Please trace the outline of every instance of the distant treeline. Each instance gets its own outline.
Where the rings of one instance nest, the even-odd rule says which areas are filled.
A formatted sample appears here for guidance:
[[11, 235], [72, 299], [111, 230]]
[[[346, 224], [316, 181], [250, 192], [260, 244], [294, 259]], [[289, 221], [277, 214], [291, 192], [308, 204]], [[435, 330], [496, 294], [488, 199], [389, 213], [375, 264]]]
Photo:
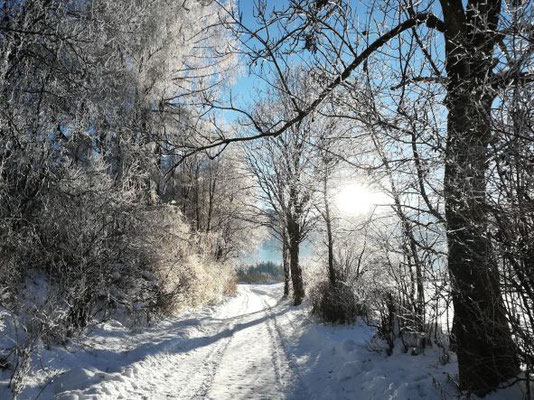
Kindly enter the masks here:
[[279, 282], [283, 281], [283, 273], [282, 266], [271, 261], [265, 262], [260, 262], [254, 265], [249, 265], [245, 266], [237, 272], [237, 277], [240, 282], [251, 283], [262, 283]]

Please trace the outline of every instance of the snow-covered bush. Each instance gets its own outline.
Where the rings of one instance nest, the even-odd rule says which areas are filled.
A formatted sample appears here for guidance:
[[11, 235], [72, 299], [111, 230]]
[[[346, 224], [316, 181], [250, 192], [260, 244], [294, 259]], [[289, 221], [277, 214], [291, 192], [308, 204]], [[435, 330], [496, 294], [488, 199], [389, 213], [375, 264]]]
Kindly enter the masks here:
[[339, 282], [335, 287], [329, 281], [322, 281], [311, 289], [309, 295], [312, 306], [312, 313], [318, 316], [324, 321], [328, 322], [345, 324], [354, 322], [357, 316], [362, 316], [363, 311], [356, 302], [353, 288], [347, 285], [343, 282]]
[[206, 236], [191, 229], [188, 223], [177, 207], [170, 205], [153, 206], [142, 214], [144, 233], [135, 238], [136, 246], [144, 251], [149, 257], [152, 262], [150, 270], [144, 274], [146, 281], [145, 286], [136, 289], [140, 296], [132, 311], [143, 310], [150, 320], [150, 314], [173, 314], [186, 307], [192, 307], [220, 302], [226, 296], [234, 294], [235, 290], [235, 276], [233, 260], [228, 260], [224, 262], [215, 260], [212, 249], [206, 242]]
[[[317, 277], [314, 278], [314, 283], [309, 292], [310, 299], [312, 306], [312, 312], [326, 322], [343, 324], [355, 321], [356, 317], [367, 317], [371, 310], [368, 299], [371, 279], [376, 279], [375, 275], [379, 270], [373, 267], [365, 254], [366, 245], [352, 239], [339, 236], [335, 243], [335, 252], [333, 260], [333, 271], [335, 279], [325, 272], [329, 270], [324, 266], [327, 255], [319, 251], [319, 264], [316, 268]], [[324, 279], [327, 274], [330, 279]]]
[[[55, 336], [69, 335], [81, 330], [96, 318], [101, 320], [110, 316], [117, 309], [141, 316], [173, 312], [182, 307], [216, 302], [232, 290], [234, 275], [232, 262], [220, 263], [213, 259], [208, 245], [204, 251], [200, 243], [207, 242], [200, 234], [191, 231], [177, 207], [160, 204], [148, 205], [141, 201], [143, 192], [138, 189], [139, 175], [117, 186], [102, 164], [97, 162], [89, 168], [69, 168], [62, 171], [63, 176], [44, 189], [34, 207], [32, 217], [27, 217], [26, 228], [18, 232], [17, 240], [6, 240], [2, 248], [5, 252], [8, 245], [12, 257], [7, 265], [3, 264], [0, 273], [8, 278], [2, 282], [4, 304], [22, 313], [31, 313], [34, 321], [40, 321], [48, 327], [42, 331]], [[27, 307], [36, 301], [20, 301], [29, 290], [26, 280], [38, 274], [46, 281], [46, 289], [42, 291], [41, 308]]]
[[[216, 303], [235, 292], [235, 276], [232, 259], [220, 261], [215, 258], [209, 236], [190, 229], [190, 225], [176, 206], [147, 201], [147, 194], [142, 183], [146, 176], [132, 163], [120, 181], [111, 178], [105, 163], [94, 159], [82, 168], [75, 166], [48, 169], [55, 175], [27, 203], [26, 212], [20, 211], [24, 200], [23, 193], [6, 185], [0, 192], [0, 221], [6, 229], [0, 230], [0, 297], [1, 311], [9, 310], [18, 332], [16, 336], [2, 328], [3, 333], [11, 338], [5, 347], [9, 354], [6, 367], [12, 368], [12, 390], [15, 394], [22, 388], [29, 360], [41, 343], [62, 342], [93, 324], [111, 317], [124, 317], [132, 325], [149, 322], [161, 316], [175, 313], [183, 308]], [[14, 222], [12, 215], [24, 215]], [[11, 207], [20, 209], [16, 214]], [[28, 182], [34, 177], [29, 173]]]

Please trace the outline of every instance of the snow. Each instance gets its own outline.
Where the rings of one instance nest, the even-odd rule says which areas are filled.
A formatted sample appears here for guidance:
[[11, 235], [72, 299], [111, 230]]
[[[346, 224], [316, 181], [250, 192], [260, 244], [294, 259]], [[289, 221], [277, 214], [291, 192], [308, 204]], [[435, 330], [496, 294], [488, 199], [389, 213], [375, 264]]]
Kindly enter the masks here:
[[[424, 355], [414, 356], [396, 350], [389, 358], [382, 352], [373, 351], [375, 330], [361, 322], [351, 326], [340, 327], [318, 323], [310, 317], [308, 304], [293, 308], [289, 300], [281, 300], [282, 285], [239, 285], [238, 295], [217, 306], [189, 312], [136, 332], [131, 332], [116, 321], [102, 324], [83, 339], [65, 346], [42, 350], [34, 362], [34, 371], [28, 378], [20, 399], [53, 399], [66, 400], [97, 399], [333, 399], [399, 399], [458, 398], [455, 382], [458, 368], [453, 356], [448, 364], [439, 364], [439, 348], [427, 348]], [[487, 399], [522, 399], [520, 387], [515, 386], [491, 395]], [[3, 372], [0, 391], [0, 399], [9, 398], [7, 372]]]

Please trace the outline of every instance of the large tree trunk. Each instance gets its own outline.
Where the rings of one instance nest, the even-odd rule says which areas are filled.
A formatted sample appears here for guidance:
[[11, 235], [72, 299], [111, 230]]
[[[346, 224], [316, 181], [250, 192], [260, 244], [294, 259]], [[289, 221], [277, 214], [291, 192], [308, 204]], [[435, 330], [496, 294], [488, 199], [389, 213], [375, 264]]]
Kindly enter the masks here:
[[305, 295], [303, 280], [302, 275], [302, 270], [299, 264], [299, 248], [301, 240], [300, 235], [300, 229], [298, 223], [290, 218], [288, 222], [289, 248], [289, 253], [291, 277], [293, 286], [293, 291], [294, 305], [300, 305]]
[[[453, 332], [456, 340], [460, 375], [460, 387], [476, 393], [485, 393], [518, 373], [518, 365], [501, 295], [497, 267], [492, 255], [491, 243], [488, 238], [486, 209], [484, 200], [486, 160], [485, 137], [474, 132], [464, 131], [462, 127], [467, 126], [470, 113], [466, 113], [463, 105], [468, 99], [461, 100], [451, 99], [445, 183], [446, 211], [448, 228], [447, 233], [449, 248], [448, 264], [453, 286], [453, 301], [455, 312]], [[472, 114], [471, 118], [480, 118]]]
[[492, 253], [487, 227], [486, 186], [487, 150], [491, 136], [490, 117], [492, 98], [487, 94], [488, 80], [491, 75], [493, 49], [499, 10], [499, 2], [486, 2], [477, 13], [458, 16], [459, 10], [444, 9], [445, 21], [449, 30], [446, 34], [448, 89], [447, 106], [449, 111], [445, 174], [445, 192], [447, 227], [447, 236], [449, 248], [448, 264], [453, 286], [453, 301], [455, 312], [453, 328], [457, 347], [460, 379], [460, 388], [482, 395], [495, 388], [501, 383], [515, 376], [519, 371], [516, 352], [505, 313], [500, 287], [497, 265]]

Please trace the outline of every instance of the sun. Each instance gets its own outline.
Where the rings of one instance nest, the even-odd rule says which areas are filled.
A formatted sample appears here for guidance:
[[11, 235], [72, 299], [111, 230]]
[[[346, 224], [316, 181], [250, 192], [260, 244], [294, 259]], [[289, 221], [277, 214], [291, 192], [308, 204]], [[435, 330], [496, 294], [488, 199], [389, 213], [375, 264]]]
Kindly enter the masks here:
[[343, 186], [339, 189], [339, 191], [335, 197], [334, 203], [339, 212], [346, 215], [353, 216], [364, 214], [371, 212], [375, 207], [377, 205], [384, 202], [384, 194], [374, 191], [367, 186], [357, 183], [351, 183]]

